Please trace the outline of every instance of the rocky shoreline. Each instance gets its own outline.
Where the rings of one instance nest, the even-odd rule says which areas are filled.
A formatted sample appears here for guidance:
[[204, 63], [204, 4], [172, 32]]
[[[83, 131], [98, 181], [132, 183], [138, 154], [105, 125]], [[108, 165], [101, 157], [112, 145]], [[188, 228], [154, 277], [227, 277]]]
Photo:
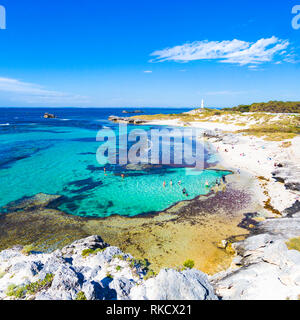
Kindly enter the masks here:
[[27, 247], [17, 246], [0, 252], [0, 300], [159, 300], [215, 300], [290, 299], [299, 300], [300, 284], [300, 252], [296, 250], [289, 250], [286, 245], [286, 239], [299, 234], [300, 212], [282, 221], [278, 219], [262, 222], [257, 228], [271, 228], [272, 232], [251, 236], [243, 241], [232, 244], [236, 254], [231, 268], [227, 270], [210, 277], [198, 270], [185, 267], [178, 269], [162, 269], [157, 276], [149, 267], [147, 260], [136, 260], [129, 254], [124, 253], [118, 248], [109, 245], [96, 235], [76, 241], [60, 250], [49, 253], [44, 253], [32, 251]]
[[5, 250], [0, 253], [0, 299], [19, 300], [179, 300], [183, 299], [194, 300], [215, 300], [217, 297], [206, 275], [200, 271], [189, 269], [178, 271], [170, 269], [161, 270], [157, 276], [148, 268], [147, 261], [137, 261], [129, 254], [123, 253], [119, 248], [110, 246], [104, 242], [99, 236], [91, 236], [84, 239], [78, 240], [60, 250], [48, 254], [28, 251], [23, 247], [18, 246], [11, 249]]
[[123, 117], [115, 116], [111, 115], [113, 116], [109, 116], [108, 120], [116, 123], [133, 124], [145, 124], [148, 122], [146, 121], [141, 119], [129, 117]]
[[[296, 156], [298, 140], [294, 139], [294, 146], [284, 153], [278, 142], [268, 142], [218, 130], [205, 130], [204, 139], [222, 157], [219, 168], [233, 171], [225, 191], [179, 203], [165, 211], [152, 216], [135, 218], [113, 217], [104, 220], [88, 219], [66, 215], [50, 205], [60, 196], [39, 195], [13, 204], [1, 218], [2, 234], [0, 238], [5, 248], [17, 243], [24, 233], [23, 243], [28, 244], [35, 238], [45, 243], [58, 245], [59, 249], [46, 253], [28, 251], [28, 247], [17, 246], [0, 252], [0, 299], [121, 299], [194, 299], [198, 300], [213, 299], [231, 300], [240, 299], [300, 299], [300, 230], [299, 169]], [[195, 259], [203, 256], [208, 265], [214, 265], [216, 256], [206, 255], [214, 247], [217, 253], [228, 252], [230, 264], [219, 272], [215, 269], [208, 275], [195, 269], [183, 269], [172, 262], [174, 257], [183, 257]], [[208, 247], [203, 246], [203, 240], [197, 237], [205, 232], [219, 234], [219, 240]], [[149, 258], [158, 267], [156, 257], [163, 256], [165, 265], [153, 271], [147, 260], [135, 260], [136, 254]], [[92, 234], [98, 234], [114, 246], [109, 246], [98, 236], [76, 240]], [[225, 228], [235, 224], [239, 227], [224, 232]], [[40, 227], [44, 235], [41, 240]], [[200, 269], [205, 270], [205, 263]], [[193, 251], [189, 251], [194, 244]], [[32, 288], [39, 288], [36, 292]]]

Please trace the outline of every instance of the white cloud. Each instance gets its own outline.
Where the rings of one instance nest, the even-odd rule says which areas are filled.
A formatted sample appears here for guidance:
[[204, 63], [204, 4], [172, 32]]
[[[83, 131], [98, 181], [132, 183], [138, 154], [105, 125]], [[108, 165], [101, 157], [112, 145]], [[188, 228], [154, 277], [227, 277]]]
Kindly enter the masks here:
[[152, 71], [150, 70], [146, 70], [142, 72], [146, 73], [152, 73]]
[[274, 36], [266, 39], [261, 39], [254, 43], [239, 40], [235, 39], [230, 41], [198, 41], [156, 51], [150, 54], [152, 56], [156, 56], [156, 58], [149, 61], [153, 62], [157, 61], [160, 62], [165, 61], [186, 62], [196, 60], [217, 60], [223, 63], [229, 63], [243, 65], [255, 65], [271, 61], [278, 56], [283, 60], [287, 48], [290, 44], [288, 40], [281, 40]]
[[41, 86], [31, 83], [24, 82], [16, 79], [0, 77], [0, 92], [4, 92], [9, 100], [14, 101], [19, 101], [30, 104], [34, 103], [55, 104], [60, 104], [62, 105], [67, 104], [71, 104], [75, 105], [79, 103], [84, 103], [88, 102], [88, 98], [79, 95], [75, 95], [57, 91], [53, 91], [45, 89]]

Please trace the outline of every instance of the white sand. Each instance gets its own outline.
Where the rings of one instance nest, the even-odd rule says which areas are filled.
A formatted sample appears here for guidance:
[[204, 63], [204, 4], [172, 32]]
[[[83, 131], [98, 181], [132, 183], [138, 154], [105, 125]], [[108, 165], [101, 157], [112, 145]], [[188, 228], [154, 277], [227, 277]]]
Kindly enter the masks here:
[[[300, 192], [292, 191], [286, 189], [283, 183], [277, 182], [272, 178], [272, 172], [276, 169], [273, 163], [280, 163], [288, 161], [298, 166], [300, 163], [300, 136], [291, 140], [292, 146], [288, 148], [283, 148], [281, 142], [266, 141], [260, 138], [255, 137], [245, 136], [238, 134], [238, 142], [232, 146], [224, 143], [223, 141], [219, 142], [209, 139], [210, 144], [219, 154], [222, 166], [233, 171], [247, 172], [256, 177], [264, 177], [270, 181], [262, 181], [257, 178], [257, 192], [258, 200], [263, 205], [268, 198], [265, 193], [267, 192], [271, 199], [271, 205], [277, 210], [282, 211], [291, 206], [298, 199], [300, 199]], [[224, 124], [212, 122], [192, 122], [188, 124], [192, 127], [207, 129], [211, 130], [218, 129], [226, 131], [235, 131], [242, 128], [233, 124]], [[183, 126], [183, 123], [178, 120], [163, 120], [161, 121], [151, 121], [149, 124], [173, 126]]]
[[[188, 122], [189, 126], [193, 127], [198, 128], [213, 130], [218, 128], [218, 129], [226, 131], [236, 131], [241, 129], [241, 127], [233, 124], [228, 124], [212, 122]], [[179, 126], [182, 126], [180, 127], [187, 126], [182, 121], [175, 119], [172, 120], [156, 120], [147, 122], [147, 124], [154, 125]]]

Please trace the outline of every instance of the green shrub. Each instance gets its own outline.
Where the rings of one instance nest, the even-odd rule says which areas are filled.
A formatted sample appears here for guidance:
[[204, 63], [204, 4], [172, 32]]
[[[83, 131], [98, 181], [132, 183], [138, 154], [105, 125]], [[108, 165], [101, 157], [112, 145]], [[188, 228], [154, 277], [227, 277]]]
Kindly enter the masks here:
[[260, 112], [281, 113], [300, 113], [300, 102], [296, 102], [272, 101], [268, 101], [270, 102], [254, 103], [250, 105], [240, 105], [236, 107], [232, 108], [228, 108], [225, 110], [230, 110], [244, 112]]
[[295, 237], [297, 238], [292, 238], [287, 241], [286, 244], [289, 250], [296, 250], [300, 251], [300, 237]]
[[35, 282], [29, 284], [25, 286], [26, 291], [30, 294], [34, 294], [42, 290], [43, 289], [49, 288], [51, 286], [54, 276], [55, 275], [48, 273], [43, 280], [39, 280]]
[[151, 269], [149, 269], [147, 273], [144, 277], [144, 280], [146, 280], [156, 276], [157, 275], [156, 272], [155, 272]]
[[35, 246], [31, 244], [29, 245], [24, 246], [21, 252], [25, 255], [30, 255], [32, 252], [33, 251], [35, 250]]
[[113, 258], [123, 260], [125, 260], [124, 256], [120, 254], [121, 255], [114, 255]]
[[87, 300], [87, 299], [83, 291], [81, 291], [77, 293], [75, 300]]
[[101, 249], [102, 248], [98, 248], [96, 249], [84, 249], [82, 252], [82, 256], [84, 257], [88, 257], [86, 256], [97, 254], [97, 253], [105, 250], [105, 248]]
[[183, 265], [184, 267], [190, 269], [192, 269], [193, 268], [195, 264], [193, 260], [189, 259], [187, 260], [183, 263]]
[[122, 267], [118, 265], [116, 268], [116, 271], [121, 271], [122, 269]]
[[24, 286], [17, 286], [14, 284], [12, 284], [8, 286], [6, 293], [7, 296], [15, 297], [19, 299], [24, 298], [26, 293], [26, 290]]
[[12, 296], [21, 299], [21, 298], [25, 298], [26, 294], [28, 294], [32, 295], [44, 289], [46, 289], [50, 287], [52, 283], [54, 276], [53, 274], [47, 274], [43, 280], [39, 280], [35, 282], [28, 284], [24, 286], [17, 286], [14, 284], [9, 285], [7, 289], [6, 294], [8, 296]]
[[6, 294], [8, 296], [14, 296], [15, 291], [17, 287], [15, 284], [11, 284], [7, 287]]

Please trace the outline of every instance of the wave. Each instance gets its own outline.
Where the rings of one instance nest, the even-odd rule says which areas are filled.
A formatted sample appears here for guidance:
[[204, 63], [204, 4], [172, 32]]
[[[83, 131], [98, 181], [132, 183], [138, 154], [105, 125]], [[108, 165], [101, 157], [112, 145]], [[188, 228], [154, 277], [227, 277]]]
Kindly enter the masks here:
[[11, 123], [7, 123], [3, 124], [0, 124], [0, 126], [9, 126], [10, 124]]

